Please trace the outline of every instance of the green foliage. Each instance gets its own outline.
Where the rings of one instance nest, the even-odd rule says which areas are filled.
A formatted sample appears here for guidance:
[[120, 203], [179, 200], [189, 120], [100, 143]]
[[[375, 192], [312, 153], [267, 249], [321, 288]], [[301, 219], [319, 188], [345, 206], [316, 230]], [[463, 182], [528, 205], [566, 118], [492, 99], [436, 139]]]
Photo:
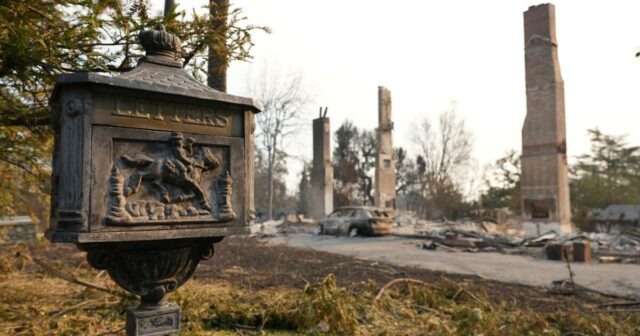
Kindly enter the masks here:
[[409, 159], [407, 150], [401, 147], [394, 150], [396, 166], [396, 193], [401, 195], [406, 196], [410, 189], [412, 187], [417, 183], [418, 179], [418, 173], [414, 162]]
[[225, 62], [250, 58], [250, 51], [253, 44], [251, 37], [256, 30], [270, 32], [268, 28], [248, 24], [240, 8], [229, 9], [227, 28], [213, 27], [212, 22], [220, 17], [195, 12], [187, 19], [186, 13], [173, 11], [163, 18], [159, 13], [149, 13], [147, 0], [136, 0], [126, 9], [122, 0], [52, 0], [48, 1], [6, 0], [0, 2], [0, 169], [3, 179], [0, 189], [0, 215], [14, 212], [35, 214], [42, 220], [49, 216], [39, 216], [46, 209], [51, 161], [51, 131], [49, 127], [49, 99], [56, 78], [61, 74], [79, 72], [121, 73], [130, 70], [143, 52], [137, 44], [137, 36], [140, 31], [162, 23], [183, 40], [181, 57], [197, 78], [203, 79], [207, 58], [207, 47], [223, 50]]
[[357, 152], [358, 158], [356, 169], [359, 181], [358, 184], [358, 193], [362, 204], [367, 205], [372, 205], [374, 201], [373, 191], [374, 185], [373, 177], [376, 157], [377, 139], [375, 130], [361, 130], [355, 140], [355, 144]]
[[379, 289], [370, 284], [367, 290], [355, 292], [336, 286], [334, 275], [329, 275], [319, 284], [308, 284], [301, 290], [271, 288], [253, 293], [207, 284], [189, 285], [175, 294], [189, 322], [183, 328], [183, 335], [204, 335], [215, 330], [231, 330], [241, 328], [263, 334], [280, 333], [291, 330], [297, 334], [320, 335], [556, 335], [635, 335], [640, 317], [633, 313], [626, 315], [612, 315], [595, 312], [579, 312], [572, 310], [553, 310], [541, 312], [520, 308], [513, 302], [491, 303], [484, 294], [470, 291], [465, 284], [458, 284], [445, 280], [436, 284], [418, 285], [411, 284], [393, 287], [385, 290], [379, 300], [374, 299]]
[[373, 176], [375, 165], [375, 160], [377, 141], [375, 130], [360, 130], [349, 120], [345, 120], [342, 125], [338, 128], [334, 134], [334, 139], [336, 146], [333, 153], [334, 179], [334, 207], [349, 205], [362, 205], [373, 204], [374, 200], [373, 193]]
[[357, 169], [358, 155], [355, 146], [355, 140], [359, 133], [357, 127], [349, 120], [345, 120], [341, 126], [334, 132], [334, 141], [336, 144], [333, 153], [334, 185], [334, 207], [336, 207], [353, 204], [357, 191], [358, 178]]
[[300, 213], [307, 215], [309, 215], [309, 210], [312, 202], [311, 185], [310, 177], [312, 168], [310, 162], [304, 162], [303, 169], [301, 172], [300, 180], [298, 185], [297, 202], [297, 208]]
[[[468, 206], [464, 200], [459, 184], [455, 182], [454, 165], [467, 163], [470, 149], [470, 139], [462, 121], [458, 119], [452, 111], [441, 115], [439, 126], [451, 143], [461, 147], [441, 156], [442, 161], [432, 157], [428, 162], [423, 155], [419, 155], [413, 160], [409, 159], [407, 151], [401, 147], [394, 150], [396, 165], [396, 189], [400, 206], [423, 217], [440, 218], [459, 218], [467, 212]], [[374, 200], [373, 195], [374, 185], [373, 181], [377, 140], [375, 131], [361, 130], [347, 119], [334, 133], [335, 148], [333, 152], [334, 182], [334, 207], [348, 205], [373, 204]], [[445, 163], [429, 166], [429, 162], [434, 163], [436, 161]], [[432, 134], [428, 134], [429, 141], [434, 141]], [[424, 121], [425, 128], [430, 128], [430, 124]], [[425, 148], [432, 148], [427, 144], [423, 144]]]
[[501, 158], [500, 158], [488, 167], [488, 176], [485, 176], [485, 183], [486, 189], [480, 196], [480, 203], [483, 209], [494, 210], [496, 209], [507, 208], [516, 213], [520, 213], [520, 154], [514, 150], [510, 150]]
[[[578, 225], [584, 228], [596, 210], [603, 209], [612, 204], [640, 204], [640, 147], [630, 145], [627, 141], [625, 136], [615, 136], [602, 133], [598, 128], [587, 130], [591, 143], [591, 152], [577, 157], [577, 161], [570, 168], [570, 184], [572, 215], [572, 221]], [[481, 195], [480, 201], [483, 209], [496, 209], [506, 207], [517, 213], [520, 209], [520, 155], [514, 151], [509, 151], [505, 156], [499, 159], [489, 167], [489, 175], [486, 179], [487, 190]]]
[[603, 209], [611, 204], [640, 204], [640, 147], [628, 145], [625, 136], [616, 136], [604, 134], [597, 128], [588, 130], [591, 142], [591, 153], [579, 156], [570, 171], [571, 175], [571, 185], [572, 219], [578, 225], [585, 225], [590, 218], [592, 209]]
[[40, 227], [47, 226], [49, 209], [48, 195], [50, 188], [49, 180], [50, 172], [50, 152], [53, 140], [47, 133], [38, 131], [33, 132], [23, 127], [11, 126], [13, 127], [0, 127], [0, 216], [15, 215], [29, 215], [33, 218], [39, 220]]

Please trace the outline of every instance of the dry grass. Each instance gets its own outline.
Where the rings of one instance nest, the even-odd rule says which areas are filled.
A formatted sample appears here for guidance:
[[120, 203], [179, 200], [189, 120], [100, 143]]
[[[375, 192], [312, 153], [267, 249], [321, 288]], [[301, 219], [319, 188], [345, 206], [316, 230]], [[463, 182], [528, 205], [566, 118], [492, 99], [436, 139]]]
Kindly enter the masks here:
[[[640, 335], [640, 314], [636, 312], [614, 313], [557, 310], [541, 312], [519, 307], [516, 303], [495, 303], [488, 299], [486, 294], [466, 285], [445, 280], [429, 283], [399, 281], [381, 291], [381, 286], [371, 282], [364, 282], [364, 290], [353, 291], [336, 285], [336, 276], [328, 275], [323, 281], [306, 285], [302, 288], [286, 287], [263, 288], [256, 291], [241, 288], [231, 281], [191, 280], [176, 293], [170, 295], [169, 300], [178, 302], [183, 310], [182, 335], [279, 335], [318, 334], [351, 335]], [[29, 249], [24, 246], [2, 247], [0, 254], [0, 334], [17, 335], [123, 335], [124, 309], [135, 302], [51, 277], [31, 261]], [[86, 264], [47, 260], [59, 269], [100, 285], [114, 287], [108, 276], [90, 269]]]

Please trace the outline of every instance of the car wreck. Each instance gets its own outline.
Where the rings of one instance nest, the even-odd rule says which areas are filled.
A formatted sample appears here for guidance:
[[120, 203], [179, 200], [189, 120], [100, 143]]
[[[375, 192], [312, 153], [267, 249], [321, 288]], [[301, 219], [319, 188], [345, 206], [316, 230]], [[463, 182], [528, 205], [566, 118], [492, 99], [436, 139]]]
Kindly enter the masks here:
[[385, 210], [369, 206], [348, 206], [339, 208], [320, 221], [319, 226], [319, 233], [329, 235], [368, 236], [379, 236], [391, 233], [393, 218]]

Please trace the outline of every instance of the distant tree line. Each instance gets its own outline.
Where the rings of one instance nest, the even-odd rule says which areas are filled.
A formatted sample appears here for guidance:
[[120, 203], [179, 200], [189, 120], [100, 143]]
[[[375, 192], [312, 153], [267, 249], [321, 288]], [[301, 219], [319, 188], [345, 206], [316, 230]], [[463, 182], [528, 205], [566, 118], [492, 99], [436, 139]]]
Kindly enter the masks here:
[[[509, 210], [516, 216], [521, 215], [520, 182], [520, 153], [512, 149], [486, 167], [479, 195], [474, 198], [467, 196], [465, 189], [471, 174], [469, 169], [471, 161], [472, 137], [463, 120], [458, 117], [454, 108], [440, 113], [437, 124], [432, 124], [428, 118], [421, 118], [413, 132], [412, 141], [418, 150], [412, 158], [405, 148], [395, 148], [397, 205], [400, 210], [409, 211], [422, 218], [439, 219], [455, 219], [463, 217], [495, 217], [498, 210]], [[640, 146], [630, 145], [624, 136], [606, 135], [597, 128], [588, 130], [592, 152], [577, 157], [569, 169], [572, 215], [572, 221], [584, 228], [597, 213], [611, 204], [640, 204]], [[333, 153], [334, 179], [334, 207], [349, 205], [372, 205], [373, 201], [376, 139], [375, 130], [362, 130], [347, 119], [333, 134], [335, 146]], [[302, 173], [296, 198], [298, 208], [304, 213], [310, 193], [310, 167], [308, 163]]]
[[[471, 208], [463, 190], [467, 174], [466, 169], [471, 161], [472, 137], [463, 120], [459, 118], [454, 107], [439, 114], [438, 122], [434, 125], [428, 117], [422, 117], [413, 132], [412, 141], [418, 151], [412, 159], [405, 148], [395, 148], [397, 205], [400, 209], [410, 211], [423, 218], [458, 218], [466, 215]], [[334, 183], [334, 208], [347, 205], [372, 205], [374, 201], [374, 181], [377, 140], [376, 131], [360, 129], [347, 119], [334, 133], [335, 147], [333, 153]]]

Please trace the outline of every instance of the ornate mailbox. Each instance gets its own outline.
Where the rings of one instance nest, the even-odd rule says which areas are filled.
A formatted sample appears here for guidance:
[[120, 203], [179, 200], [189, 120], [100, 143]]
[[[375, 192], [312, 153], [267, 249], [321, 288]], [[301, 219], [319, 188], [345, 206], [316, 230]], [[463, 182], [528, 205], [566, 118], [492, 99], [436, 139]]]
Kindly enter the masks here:
[[229, 95], [204, 86], [186, 73], [175, 56], [180, 47], [180, 40], [160, 27], [140, 33], [140, 42], [147, 52], [133, 71], [114, 77], [85, 73], [65, 75], [58, 80], [51, 99], [55, 137], [52, 184], [51, 226], [45, 236], [53, 242], [73, 243], [88, 253], [87, 258], [92, 266], [106, 270], [120, 286], [142, 297], [142, 305], [127, 312], [127, 330], [130, 335], [165, 334], [179, 329], [179, 307], [162, 302], [164, 296], [190, 278], [200, 260], [213, 256], [213, 245], [227, 235], [247, 233], [254, 216], [253, 203], [253, 115], [260, 109], [251, 99]]

